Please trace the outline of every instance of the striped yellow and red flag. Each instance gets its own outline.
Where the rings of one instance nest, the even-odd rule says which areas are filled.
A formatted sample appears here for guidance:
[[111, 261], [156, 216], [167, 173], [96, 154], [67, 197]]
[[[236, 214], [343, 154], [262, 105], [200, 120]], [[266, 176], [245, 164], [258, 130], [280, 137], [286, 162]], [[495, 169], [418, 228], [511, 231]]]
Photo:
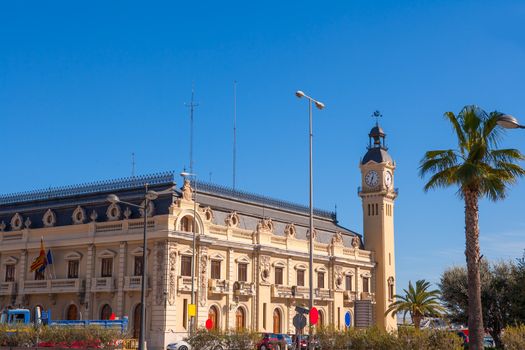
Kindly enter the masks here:
[[40, 251], [40, 252], [31, 265], [30, 270], [30, 272], [33, 272], [39, 270], [39, 271], [43, 271], [47, 265], [47, 260], [44, 246], [43, 237], [41, 238]]

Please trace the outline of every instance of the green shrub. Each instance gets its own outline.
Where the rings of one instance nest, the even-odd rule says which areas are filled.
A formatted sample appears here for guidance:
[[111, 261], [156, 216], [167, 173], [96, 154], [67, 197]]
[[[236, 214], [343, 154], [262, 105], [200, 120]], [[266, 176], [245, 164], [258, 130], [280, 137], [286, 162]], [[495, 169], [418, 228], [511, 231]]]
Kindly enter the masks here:
[[417, 331], [412, 328], [400, 328], [397, 334], [383, 331], [377, 328], [358, 329], [352, 328], [343, 332], [334, 330], [333, 328], [317, 329], [317, 336], [320, 342], [321, 348], [324, 350], [418, 350], [424, 349], [427, 350], [462, 350], [462, 340], [452, 332], [433, 330], [425, 330]]
[[505, 347], [505, 350], [521, 350], [525, 349], [525, 325], [521, 325], [519, 326], [506, 328], [502, 335], [502, 341]]

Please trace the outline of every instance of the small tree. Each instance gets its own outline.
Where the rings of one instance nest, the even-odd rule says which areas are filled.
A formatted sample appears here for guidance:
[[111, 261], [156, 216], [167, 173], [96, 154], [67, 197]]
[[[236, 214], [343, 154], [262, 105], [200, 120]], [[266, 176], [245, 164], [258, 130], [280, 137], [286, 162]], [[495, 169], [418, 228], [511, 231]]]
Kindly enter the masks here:
[[392, 303], [385, 313], [387, 316], [390, 312], [394, 315], [401, 312], [403, 313], [403, 318], [406, 319], [406, 314], [409, 313], [416, 329], [420, 329], [420, 323], [423, 317], [439, 317], [444, 310], [439, 301], [440, 290], [429, 290], [430, 286], [430, 282], [423, 280], [417, 280], [415, 289], [410, 280], [408, 290], [404, 289], [405, 295], [395, 295], [396, 301]]

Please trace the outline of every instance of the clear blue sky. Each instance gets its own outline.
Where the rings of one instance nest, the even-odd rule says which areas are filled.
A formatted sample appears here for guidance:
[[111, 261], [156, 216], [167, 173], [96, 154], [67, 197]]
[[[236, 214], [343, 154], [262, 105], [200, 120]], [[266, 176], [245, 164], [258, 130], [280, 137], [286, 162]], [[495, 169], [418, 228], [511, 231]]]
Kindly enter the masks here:
[[[442, 116], [445, 111], [458, 112], [464, 104], [476, 104], [489, 111], [498, 110], [513, 114], [525, 122], [524, 88], [525, 74], [525, 4], [521, 1], [384, 1], [294, 2], [276, 1], [228, 3], [224, 2], [40, 1], [13, 1], [0, 4], [0, 126], [2, 142], [0, 194], [126, 176], [131, 174], [131, 152], [136, 153], [136, 174], [182, 169], [189, 164], [189, 118], [184, 103], [189, 101], [193, 81], [199, 106], [195, 114], [195, 171], [203, 178], [224, 185], [232, 185], [232, 141], [233, 81], [237, 79], [238, 143], [237, 188], [301, 203], [308, 204], [308, 134], [307, 105], [294, 97], [294, 90], [301, 89], [327, 104], [324, 112], [315, 111], [314, 138], [315, 206], [332, 210], [337, 203], [340, 224], [362, 233], [362, 212], [356, 188], [360, 185], [359, 160], [365, 153], [374, 110], [380, 109], [391, 155], [397, 160], [396, 185], [400, 190], [395, 213], [398, 287], [405, 287], [410, 279], [425, 278], [435, 282], [445, 267], [464, 263], [463, 205], [453, 189], [425, 194], [422, 189], [424, 182], [417, 174], [418, 164], [425, 150], [454, 147], [453, 134]], [[512, 188], [506, 202], [481, 204], [481, 252], [491, 260], [518, 258], [525, 247], [524, 181]], [[507, 132], [504, 145], [525, 150], [525, 132]]]

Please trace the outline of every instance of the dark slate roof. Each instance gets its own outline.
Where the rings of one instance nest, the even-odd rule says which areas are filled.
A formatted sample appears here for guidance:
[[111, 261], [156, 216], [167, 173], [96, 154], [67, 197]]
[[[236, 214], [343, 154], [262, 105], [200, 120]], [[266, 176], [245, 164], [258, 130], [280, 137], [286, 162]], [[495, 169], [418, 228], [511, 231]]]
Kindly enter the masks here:
[[362, 164], [365, 164], [369, 162], [369, 161], [373, 161], [377, 163], [388, 162], [394, 162], [389, 154], [384, 148], [380, 147], [371, 147], [365, 155], [362, 160]]

